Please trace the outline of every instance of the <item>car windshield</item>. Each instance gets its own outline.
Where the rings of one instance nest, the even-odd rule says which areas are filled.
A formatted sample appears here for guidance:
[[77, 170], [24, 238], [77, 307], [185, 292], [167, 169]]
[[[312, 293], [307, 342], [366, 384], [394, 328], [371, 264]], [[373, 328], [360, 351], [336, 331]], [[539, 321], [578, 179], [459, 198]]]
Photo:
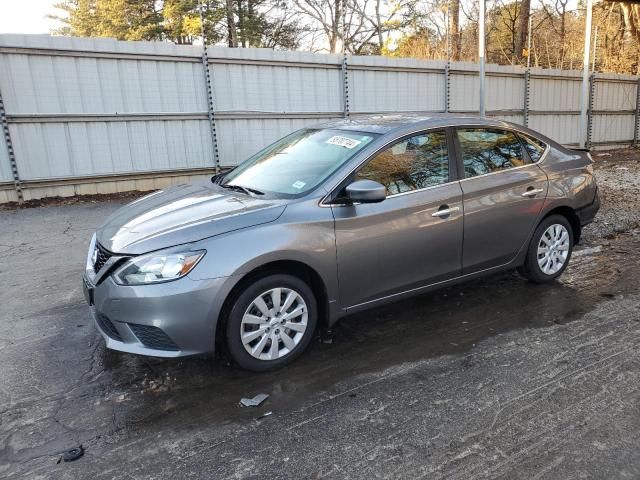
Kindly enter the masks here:
[[268, 193], [296, 196], [312, 190], [375, 138], [377, 134], [328, 129], [306, 129], [293, 133], [261, 151], [243, 163], [224, 177], [220, 185], [227, 188], [234, 188], [255, 194]]

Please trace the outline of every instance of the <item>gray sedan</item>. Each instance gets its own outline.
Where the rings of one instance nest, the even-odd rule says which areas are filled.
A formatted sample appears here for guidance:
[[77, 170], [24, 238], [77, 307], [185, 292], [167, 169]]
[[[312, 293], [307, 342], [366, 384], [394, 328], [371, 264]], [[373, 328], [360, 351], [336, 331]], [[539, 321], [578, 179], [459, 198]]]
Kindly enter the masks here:
[[344, 315], [491, 273], [516, 268], [527, 278], [536, 283], [554, 281], [566, 268], [583, 226], [593, 219], [600, 205], [589, 152], [571, 150], [522, 126], [475, 116], [377, 116], [334, 122], [296, 131], [261, 151], [231, 171], [193, 185], [181, 185], [150, 194], [118, 210], [102, 224], [91, 241], [84, 278], [85, 295], [108, 348], [136, 354], [173, 357], [205, 353], [223, 347], [240, 367], [258, 371], [279, 367], [302, 354], [318, 329], [327, 328]]

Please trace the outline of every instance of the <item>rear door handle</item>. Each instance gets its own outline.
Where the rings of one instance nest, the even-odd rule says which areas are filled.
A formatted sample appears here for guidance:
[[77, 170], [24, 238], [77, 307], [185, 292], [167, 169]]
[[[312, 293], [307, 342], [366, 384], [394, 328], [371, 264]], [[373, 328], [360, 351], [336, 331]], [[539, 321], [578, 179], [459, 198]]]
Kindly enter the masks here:
[[523, 197], [534, 197], [539, 194], [544, 192], [544, 189], [539, 189], [541, 188], [535, 189], [531, 187], [530, 186], [528, 190], [520, 195]]
[[432, 212], [432, 217], [438, 217], [442, 218], [447, 217], [453, 213], [460, 211], [460, 207], [453, 207], [449, 208], [448, 206], [444, 205], [437, 211], [433, 213]]

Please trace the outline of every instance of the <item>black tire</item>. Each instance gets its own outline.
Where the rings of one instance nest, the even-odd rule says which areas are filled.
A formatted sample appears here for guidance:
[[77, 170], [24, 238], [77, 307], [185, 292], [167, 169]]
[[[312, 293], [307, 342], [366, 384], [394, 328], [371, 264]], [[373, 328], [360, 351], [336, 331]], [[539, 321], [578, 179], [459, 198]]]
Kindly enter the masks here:
[[[524, 265], [518, 269], [519, 273], [532, 282], [540, 284], [553, 281], [561, 275], [567, 267], [571, 258], [574, 242], [572, 227], [568, 220], [563, 215], [552, 215], [543, 219], [535, 230], [529, 245]], [[549, 275], [543, 271], [538, 262], [538, 247], [541, 241], [543, 235], [551, 225], [562, 225], [567, 231], [569, 235], [569, 242], [567, 256], [559, 270]]]
[[[313, 292], [307, 283], [295, 276], [284, 274], [272, 274], [253, 280], [234, 300], [227, 319], [225, 335], [227, 350], [233, 361], [242, 368], [253, 371], [260, 372], [270, 370], [284, 366], [297, 358], [307, 347], [311, 341], [316, 329], [318, 314], [317, 301]], [[307, 317], [305, 330], [296, 346], [281, 357], [274, 360], [259, 359], [254, 357], [246, 350], [241, 338], [242, 320], [247, 310], [258, 296], [275, 288], [284, 288], [293, 290], [301, 296], [306, 306]], [[272, 340], [267, 340], [269, 346]], [[280, 344], [284, 349], [284, 344]]]

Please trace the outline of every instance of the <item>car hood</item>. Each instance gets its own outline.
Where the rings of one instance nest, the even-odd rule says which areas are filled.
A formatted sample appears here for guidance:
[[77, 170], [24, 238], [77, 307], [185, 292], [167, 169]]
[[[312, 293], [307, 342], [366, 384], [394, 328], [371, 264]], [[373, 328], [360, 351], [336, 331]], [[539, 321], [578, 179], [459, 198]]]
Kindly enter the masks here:
[[97, 240], [106, 249], [114, 253], [139, 254], [196, 241], [232, 231], [274, 221], [280, 216], [286, 207], [286, 201], [255, 197], [223, 189], [208, 180], [188, 185], [181, 185], [150, 194], [123, 207], [112, 214], [97, 231]]

